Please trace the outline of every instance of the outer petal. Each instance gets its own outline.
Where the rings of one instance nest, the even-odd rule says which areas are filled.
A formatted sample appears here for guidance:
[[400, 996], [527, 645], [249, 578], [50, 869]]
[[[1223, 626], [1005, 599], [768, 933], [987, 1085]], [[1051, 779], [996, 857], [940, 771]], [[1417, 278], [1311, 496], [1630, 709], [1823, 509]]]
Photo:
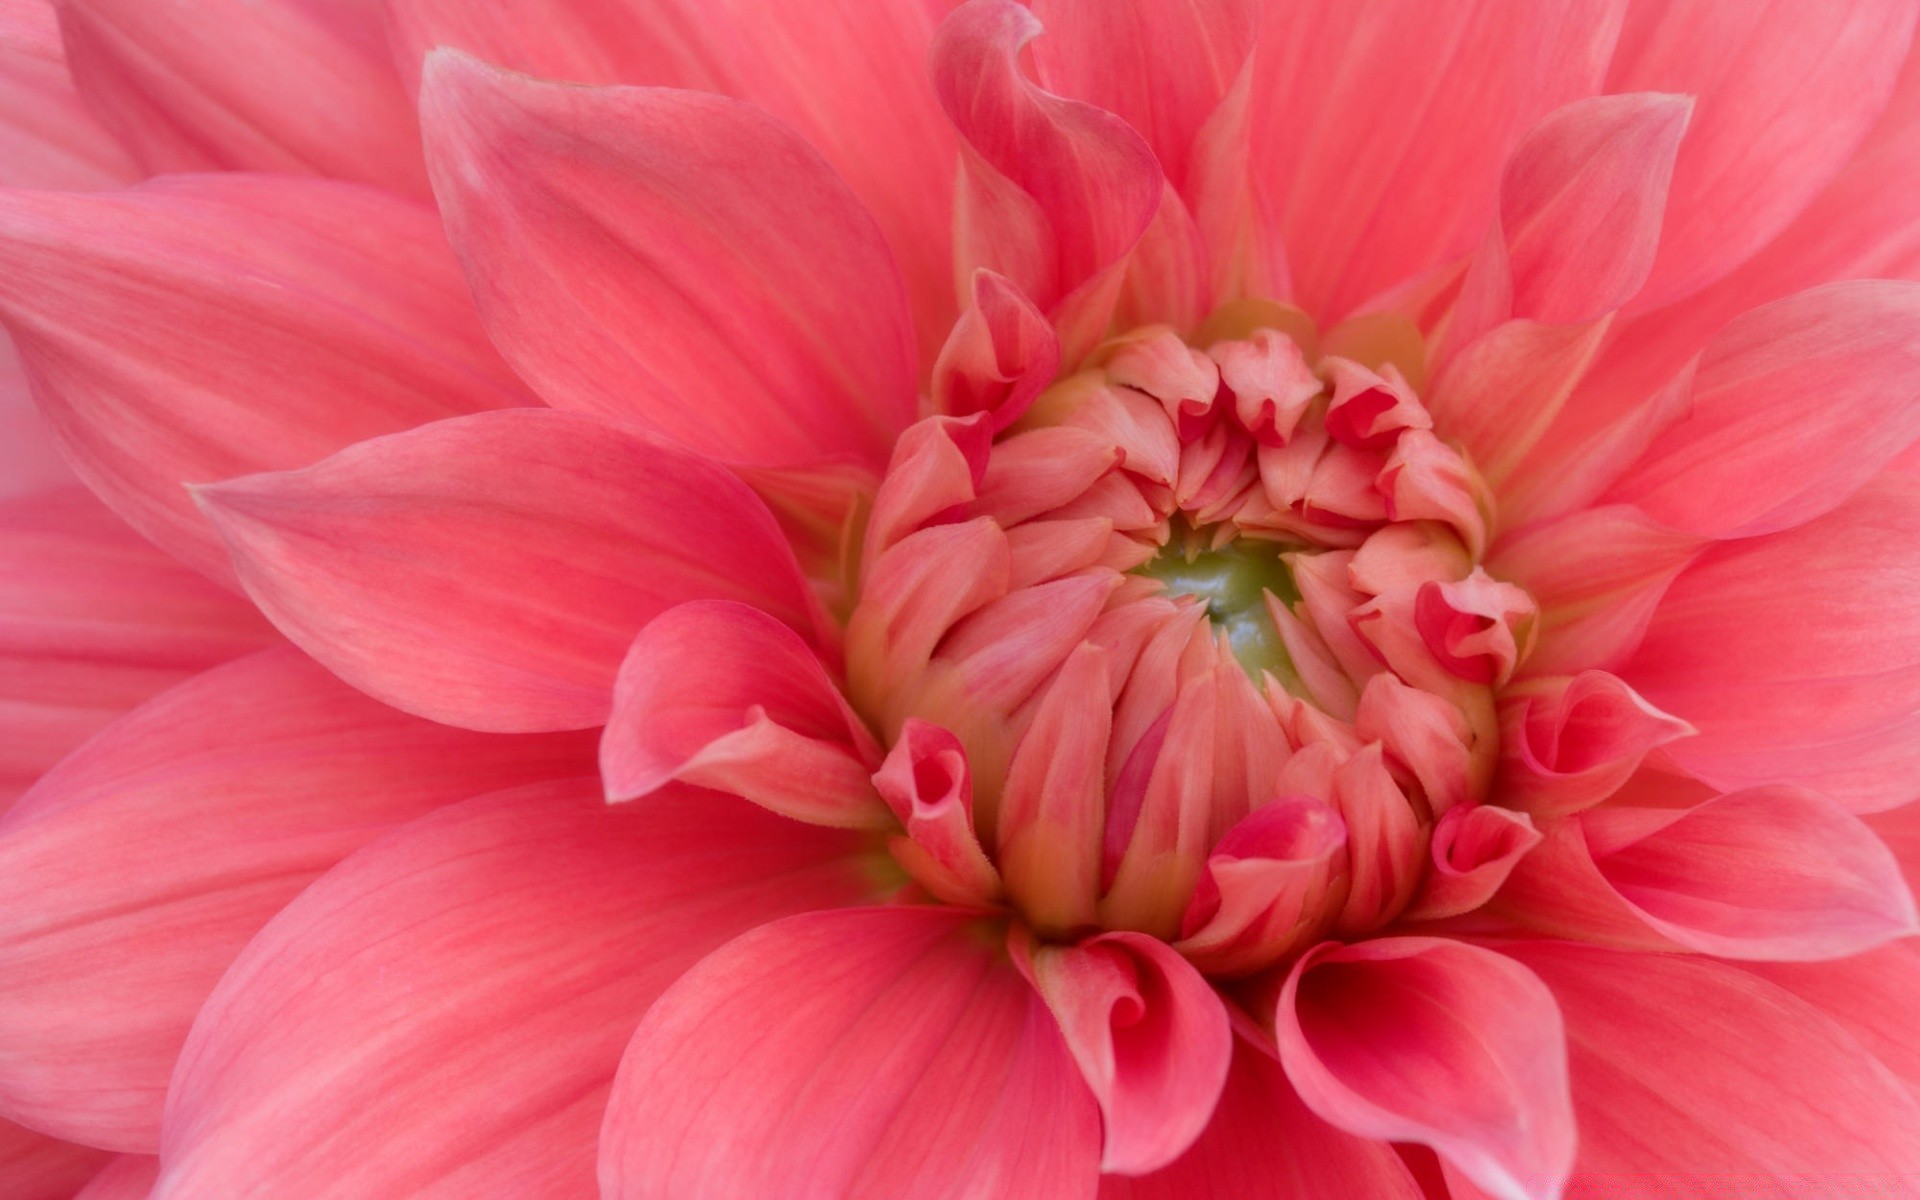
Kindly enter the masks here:
[[526, 402], [525, 394], [486, 342], [431, 212], [369, 189], [310, 180], [219, 176], [172, 178], [118, 193], [88, 196], [19, 192], [0, 195], [0, 312], [24, 359], [38, 398], [83, 479], [137, 529], [215, 577], [232, 577], [217, 539], [180, 485], [306, 464], [349, 443], [449, 415]]
[[484, 796], [424, 818], [343, 863], [286, 909], [248, 948], [209, 1001], [186, 1047], [169, 1099], [158, 1200], [254, 1194], [289, 1199], [344, 1194], [445, 1199], [491, 1193], [541, 1200], [590, 1194], [595, 1137], [621, 1049], [641, 1011], [699, 956], [739, 930], [792, 912], [847, 903], [863, 890], [847, 834], [805, 828], [717, 794], [679, 790], [642, 809], [604, 807], [592, 779]]
[[1494, 215], [1501, 166], [1517, 136], [1548, 110], [1597, 90], [1625, 4], [1609, 0], [1515, 6], [1495, 0], [1449, 4], [1353, 3], [1348, 0], [1269, 4], [1255, 67], [1255, 172], [1284, 235], [1298, 304], [1323, 320], [1339, 318], [1373, 295], [1471, 249]]
[[158, 1178], [159, 1163], [156, 1157], [142, 1155], [121, 1155], [104, 1167], [72, 1200], [148, 1200]]
[[1881, 114], [1906, 55], [1920, 7], [1910, 0], [1849, 0], [1813, 7], [1776, 8], [1740, 0], [1687, 0], [1681, 3], [1638, 3], [1630, 6], [1608, 74], [1607, 91], [1654, 90], [1698, 95], [1698, 112], [1675, 172], [1662, 248], [1639, 305], [1647, 309], [1696, 290], [1731, 270], [1789, 223], [1845, 164]]
[[1920, 569], [1911, 550], [1920, 542], [1920, 479], [1886, 476], [1874, 482], [1845, 508], [1790, 532], [1716, 548], [1678, 578], [1653, 617], [1645, 642], [1621, 675], [1655, 705], [1692, 723], [1700, 733], [1665, 750], [1688, 770], [1725, 788], [1780, 781], [1835, 788], [1858, 812], [1890, 807], [1912, 798], [1911, 733], [1920, 704]]
[[1580, 1134], [1579, 1172], [1567, 1196], [1585, 1200], [1669, 1197], [1682, 1182], [1724, 1186], [1760, 1200], [1805, 1200], [1843, 1181], [1873, 1194], [1909, 1198], [1920, 1175], [1920, 1109], [1895, 1078], [1838, 1025], [1807, 1003], [1738, 969], [1697, 958], [1633, 954], [1558, 943], [1526, 943], [1503, 947], [1548, 982], [1564, 1014]]
[[275, 650], [206, 673], [136, 710], [51, 771], [0, 824], [0, 1109], [36, 1125], [93, 1144], [146, 1153], [157, 1149], [161, 1101], [190, 1022], [230, 961], [279, 908], [346, 854], [395, 826], [473, 793], [589, 770], [593, 746], [587, 737], [503, 737], [467, 733], [406, 716], [364, 698], [292, 650]]
[[906, 907], [811, 914], [769, 925], [734, 941], [685, 976], [646, 1014], [622, 1062], [601, 1138], [601, 1195], [609, 1200], [694, 1195], [722, 1200], [829, 1195], [848, 1199], [1074, 1200], [1095, 1195], [1099, 1133], [1096, 1109], [1045, 1006], [961, 912], [936, 908]]
[[699, 93], [664, 89], [566, 87], [512, 76], [456, 52], [431, 57], [422, 93], [422, 114], [437, 194], [490, 334], [520, 372], [552, 405], [626, 421], [723, 461], [778, 467], [846, 454], [883, 466], [894, 438], [916, 415], [914, 340], [902, 286], [879, 229], [828, 163], [791, 131], [743, 103]]
[[134, 164], [117, 142], [89, 116], [68, 77], [52, 0], [11, 0], [0, 12], [0, 186], [87, 190], [120, 185], [138, 177]]
[[491, 63], [545, 78], [600, 84], [642, 84], [718, 91], [750, 102], [798, 130], [821, 152], [877, 219], [908, 283], [919, 322], [922, 358], [927, 362], [953, 322], [955, 299], [950, 249], [956, 140], [925, 77], [926, 50], [943, 3], [863, 3], [834, 0], [771, 5], [752, 0], [542, 0], [535, 15], [521, 6], [454, 0], [386, 0], [403, 72], [417, 88], [424, 55], [438, 44], [462, 48]]
[[1575, 1137], [1559, 1013], [1547, 988], [1523, 966], [1497, 953], [1458, 942], [1427, 938], [1389, 938], [1344, 947], [1328, 943], [1298, 960], [1282, 992], [1275, 1024], [1282, 1064], [1306, 1103], [1329, 1122], [1360, 1136], [1428, 1144], [1493, 1195], [1516, 1200], [1557, 1197], [1573, 1161]]
[[630, 800], [651, 793], [673, 779], [739, 795], [795, 819], [826, 825], [884, 828], [895, 822], [869, 779], [881, 760], [880, 748], [839, 693], [815, 653], [796, 632], [761, 611], [728, 601], [697, 601], [671, 608], [647, 624], [630, 647], [615, 683], [613, 706], [601, 744], [601, 771], [609, 799]]
[[249, 603], [153, 548], [78, 487], [24, 496], [0, 505], [0, 811], [56, 761], [122, 712], [200, 671], [280, 640]]
[[112, 1157], [103, 1151], [58, 1140], [5, 1121], [0, 1121], [0, 1186], [11, 1200], [69, 1200]]
[[1164, 1169], [1136, 1179], [1110, 1175], [1101, 1181], [1100, 1200], [1194, 1200], [1199, 1197], [1231, 1197], [1235, 1200], [1325, 1200], [1330, 1197], [1364, 1197], [1368, 1200], [1419, 1200], [1424, 1194], [1394, 1148], [1382, 1142], [1356, 1137], [1324, 1122], [1305, 1106], [1275, 1060], [1236, 1038], [1231, 1071], [1212, 1121], [1186, 1154]]
[[380, 0], [59, 0], [62, 30], [75, 81], [95, 112], [150, 173], [213, 170], [312, 172], [420, 193], [425, 190], [417, 127], [388, 55]]
[[605, 723], [616, 670], [635, 632], [658, 612], [687, 599], [714, 597], [754, 603], [797, 627], [811, 628], [812, 599], [774, 520], [741, 481], [715, 464], [650, 444], [587, 417], [532, 410], [476, 415], [365, 443], [303, 471], [243, 479], [201, 491], [202, 504], [226, 537], [247, 590], [283, 631], [345, 679], [397, 707], [451, 723], [498, 731], [579, 728]]
[[1920, 1097], [1920, 1042], [1913, 1034], [1911, 997], [1920, 989], [1920, 945], [1909, 939], [1837, 962], [1749, 964], [1746, 969], [1801, 998], [1843, 1025], [1876, 1058], [1902, 1079], [1910, 1091]]
[[1657, 520], [1688, 531], [1715, 536], [1745, 536], [1788, 528], [1837, 507], [1920, 436], [1920, 282], [1856, 281], [1815, 288], [1743, 315], [1720, 332], [1704, 353], [1693, 382], [1690, 414], [1659, 437], [1643, 459], [1613, 488], [1612, 497], [1635, 503]]

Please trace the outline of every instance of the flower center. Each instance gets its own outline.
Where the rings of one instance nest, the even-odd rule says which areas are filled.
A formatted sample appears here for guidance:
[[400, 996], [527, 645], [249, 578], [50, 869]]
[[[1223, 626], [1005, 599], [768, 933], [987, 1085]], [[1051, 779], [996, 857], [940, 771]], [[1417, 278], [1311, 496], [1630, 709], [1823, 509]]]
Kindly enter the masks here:
[[1202, 601], [1213, 628], [1224, 634], [1233, 656], [1256, 683], [1264, 671], [1284, 680], [1294, 676], [1293, 665], [1269, 609], [1269, 596], [1282, 605], [1298, 603], [1301, 594], [1283, 557], [1284, 545], [1238, 538], [1214, 547], [1214, 531], [1194, 530], [1177, 522], [1169, 539], [1154, 558], [1134, 569], [1133, 573], [1161, 581], [1170, 595], [1194, 597]]

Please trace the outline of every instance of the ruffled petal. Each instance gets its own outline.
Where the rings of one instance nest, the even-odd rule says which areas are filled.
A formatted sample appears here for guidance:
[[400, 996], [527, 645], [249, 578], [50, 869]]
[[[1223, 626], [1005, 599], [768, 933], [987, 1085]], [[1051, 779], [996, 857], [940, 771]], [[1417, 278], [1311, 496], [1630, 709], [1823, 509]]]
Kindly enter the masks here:
[[1574, 1159], [1575, 1138], [1560, 1015], [1546, 986], [1522, 965], [1495, 952], [1456, 941], [1402, 936], [1350, 945], [1324, 944], [1295, 963], [1275, 1014], [1280, 1060], [1308, 1106], [1333, 1125], [1363, 1137], [1428, 1144], [1487, 1191], [1506, 1200], [1540, 1200], [1558, 1196]]
[[439, 52], [430, 58], [420, 104], [436, 191], [489, 333], [523, 377], [553, 406], [620, 420], [722, 461], [783, 467], [846, 455], [882, 467], [894, 439], [916, 415], [914, 339], [902, 285], [879, 229], [826, 161], [794, 132], [741, 102], [688, 90], [558, 86], [508, 74], [458, 52]]
[[0, 193], [0, 315], [16, 341], [41, 404], [83, 480], [138, 530], [216, 578], [232, 579], [224, 551], [181, 485], [304, 465], [352, 442], [454, 414], [530, 401], [487, 343], [432, 213], [418, 205], [365, 188], [305, 179], [226, 175], [170, 178], [119, 192], [83, 196], [37, 192]]
[[506, 737], [468, 733], [407, 716], [367, 699], [290, 649], [267, 651], [197, 677], [132, 712], [52, 770], [0, 823], [0, 1110], [71, 1138], [122, 1150], [151, 1152], [158, 1147], [161, 1104], [174, 1061], [195, 1014], [235, 955], [280, 908], [339, 859], [388, 830], [442, 805], [481, 792], [591, 770], [592, 741], [582, 736]]
[[73, 76], [92, 109], [150, 173], [235, 170], [312, 173], [371, 183], [417, 194], [425, 193], [418, 130], [387, 50], [382, 5], [375, 0], [60, 0], [61, 27]]
[[168, 1101], [159, 1198], [257, 1194], [294, 1199], [332, 1194], [450, 1199], [484, 1193], [557, 1200], [591, 1194], [596, 1136], [620, 1053], [642, 1011], [703, 954], [742, 930], [789, 914], [853, 902], [865, 889], [848, 834], [800, 826], [725, 796], [679, 788], [643, 808], [608, 808], [587, 780], [527, 787], [460, 803], [415, 822], [342, 863], [293, 903], [249, 945], [209, 1000], [187, 1044]]
[[358, 445], [303, 471], [249, 477], [199, 491], [200, 502], [226, 537], [248, 593], [288, 636], [350, 682], [394, 706], [453, 724], [495, 731], [583, 728], [606, 722], [617, 668], [640, 626], [674, 604], [697, 598], [732, 599], [759, 606], [799, 629], [813, 630], [814, 602], [776, 523], [744, 483], [714, 463], [649, 443], [591, 418], [543, 409], [473, 415]]
[[965, 913], [928, 906], [815, 913], [778, 922], [735, 940], [690, 972], [647, 1012], [622, 1061], [601, 1137], [600, 1194], [608, 1200], [668, 1195], [747, 1200], [779, 1195], [829, 1195], [855, 1200], [930, 1200], [951, 1195], [961, 1182], [974, 1194], [1012, 1200], [1090, 1200], [1095, 1194], [1100, 1140], [1098, 1112], [1045, 1006]]

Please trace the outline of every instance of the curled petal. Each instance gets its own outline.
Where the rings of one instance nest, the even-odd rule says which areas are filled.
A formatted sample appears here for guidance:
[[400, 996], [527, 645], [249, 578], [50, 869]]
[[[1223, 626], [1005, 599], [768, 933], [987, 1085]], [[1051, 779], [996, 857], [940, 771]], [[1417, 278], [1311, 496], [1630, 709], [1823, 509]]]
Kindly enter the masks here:
[[1001, 877], [982, 849], [975, 827], [973, 784], [964, 747], [951, 732], [919, 719], [908, 719], [885, 762], [872, 779], [877, 790], [906, 829], [906, 835], [890, 841], [895, 859], [936, 897], [956, 905], [982, 905], [999, 898]]
[[991, 413], [993, 429], [1000, 430], [1015, 422], [1058, 371], [1060, 359], [1059, 339], [1044, 315], [1012, 280], [982, 267], [974, 272], [970, 304], [952, 330], [934, 366], [932, 393], [936, 411], [950, 414]]
[[1325, 359], [1332, 391], [1325, 419], [1328, 432], [1339, 442], [1357, 449], [1379, 450], [1391, 447], [1403, 431], [1431, 429], [1431, 418], [1395, 366], [1383, 364], [1380, 373], [1344, 358]]
[[1658, 709], [1616, 677], [1603, 671], [1586, 671], [1574, 677], [1549, 677], [1533, 680], [1501, 697], [1502, 766], [1498, 787], [1502, 802], [1542, 816], [1562, 815], [1595, 805], [1621, 788], [1652, 750], [1695, 733], [1693, 726]]
[[1359, 701], [1354, 730], [1360, 739], [1380, 742], [1389, 755], [1418, 778], [1429, 806], [1437, 816], [1469, 798], [1476, 774], [1474, 732], [1460, 709], [1440, 695], [1408, 685], [1389, 672], [1382, 672], [1368, 681]]
[[1431, 840], [1432, 868], [1404, 916], [1411, 920], [1439, 919], [1472, 911], [1488, 901], [1499, 889], [1522, 858], [1543, 840], [1528, 815], [1492, 805], [1461, 805], [1445, 813], [1436, 824]]
[[874, 496], [862, 550], [862, 563], [873, 564], [898, 541], [924, 525], [937, 522], [977, 496], [988, 463], [993, 429], [983, 416], [977, 413], [962, 417], [933, 417], [910, 426], [895, 445], [886, 474]]
[[1530, 652], [1537, 629], [1538, 606], [1523, 588], [1493, 578], [1478, 566], [1466, 579], [1452, 582], [1431, 581], [1421, 586], [1415, 608], [1415, 619], [1421, 635], [1431, 653], [1451, 672], [1470, 681], [1503, 686]]
[[1256, 329], [1246, 340], [1220, 340], [1206, 350], [1218, 365], [1221, 383], [1231, 395], [1235, 419], [1261, 445], [1286, 445], [1313, 400], [1323, 391], [1321, 382], [1309, 366], [1299, 345], [1286, 335], [1274, 329]]
[[1217, 977], [1250, 974], [1277, 963], [1321, 930], [1330, 914], [1322, 910], [1345, 884], [1341, 856], [1348, 840], [1344, 820], [1326, 800], [1288, 794], [1251, 811], [1214, 846], [1182, 922], [1177, 949], [1200, 968]]

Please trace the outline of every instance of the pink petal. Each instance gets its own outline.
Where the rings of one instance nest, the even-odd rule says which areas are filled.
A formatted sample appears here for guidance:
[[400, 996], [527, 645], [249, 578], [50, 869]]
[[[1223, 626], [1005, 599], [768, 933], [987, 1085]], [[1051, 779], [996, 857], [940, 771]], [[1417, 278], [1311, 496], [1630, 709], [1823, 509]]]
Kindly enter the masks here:
[[1069, 1050], [1101, 1107], [1105, 1132], [1101, 1171], [1136, 1176], [1160, 1169], [1181, 1156], [1208, 1125], [1226, 1078], [1234, 1042], [1223, 1003], [1197, 970], [1165, 943], [1139, 933], [1116, 932], [1097, 935], [1070, 947], [1033, 947], [1027, 971], [1059, 1023]]
[[1075, 648], [1038, 701], [1032, 719], [1013, 752], [997, 816], [997, 861], [1010, 889], [1031, 923], [1048, 934], [1059, 934], [1094, 923], [1100, 887], [1107, 785], [1106, 766], [1112, 722], [1111, 657], [1103, 647], [1085, 642]]
[[500, 737], [454, 730], [400, 714], [358, 694], [292, 650], [257, 654], [197, 677], [132, 712], [52, 770], [0, 824], [0, 1105], [10, 1114], [91, 1144], [149, 1153], [158, 1146], [161, 1101], [189, 1024], [229, 962], [278, 909], [346, 854], [401, 823], [477, 792], [590, 770], [592, 741], [583, 737]]
[[1664, 750], [1688, 770], [1725, 788], [1775, 782], [1844, 783], [1850, 804], [1864, 812], [1903, 803], [1914, 796], [1912, 772], [1899, 753], [1920, 700], [1920, 579], [1910, 548], [1920, 542], [1920, 479], [1884, 475], [1842, 509], [1792, 531], [1715, 548], [1676, 581], [1657, 610], [1639, 652], [1620, 674], [1653, 704], [1693, 724], [1700, 733]]
[[1286, 242], [1296, 303], [1323, 320], [1336, 319], [1379, 292], [1473, 248], [1495, 213], [1500, 167], [1519, 134], [1549, 110], [1597, 90], [1625, 4], [1608, 0], [1517, 6], [1496, 2], [1374, 7], [1332, 0], [1269, 5], [1254, 71], [1255, 177], [1264, 186]]
[[1540, 843], [1542, 837], [1526, 814], [1489, 804], [1455, 806], [1437, 821], [1431, 840], [1432, 868], [1404, 916], [1408, 920], [1439, 919], [1472, 911], [1487, 902], [1503, 885], [1521, 859]]
[[228, 175], [162, 179], [122, 192], [86, 196], [21, 192], [0, 195], [0, 308], [44, 408], [81, 477], [131, 524], [167, 549], [218, 578], [232, 578], [218, 539], [180, 485], [307, 464], [347, 444], [446, 416], [525, 402], [525, 394], [485, 341], [432, 213], [414, 204], [364, 188], [312, 180]]
[[874, 215], [906, 279], [919, 323], [921, 354], [929, 361], [953, 322], [955, 308], [951, 243], [955, 137], [924, 75], [928, 44], [944, 3], [820, 3], [771, 5], [752, 0], [541, 0], [537, 11], [467, 0], [387, 0], [402, 71], [416, 88], [427, 52], [440, 45], [459, 47], [488, 62], [543, 78], [598, 84], [640, 84], [716, 91], [748, 101], [794, 128], [818, 149]]
[[1887, 102], [1914, 31], [1916, 11], [1911, 4], [1861, 0], [1777, 13], [1741, 0], [1696, 0], [1683, 4], [1630, 5], [1608, 73], [1606, 90], [1688, 93], [1699, 97], [1696, 115], [1675, 169], [1660, 253], [1638, 306], [1646, 309], [1693, 292], [1739, 264], [1791, 221], [1850, 158]]
[[756, 605], [797, 627], [812, 629], [813, 600], [771, 515], [742, 482], [715, 464], [649, 443], [587, 417], [542, 409], [475, 415], [364, 443], [303, 471], [249, 477], [200, 491], [201, 503], [228, 540], [238, 571], [255, 601], [284, 632], [348, 681], [395, 706], [450, 723], [498, 731], [579, 728], [605, 723], [617, 667], [640, 626], [675, 603], [698, 598], [732, 599]]
[[1249, 975], [1274, 965], [1324, 931], [1328, 916], [1320, 911], [1328, 894], [1344, 886], [1347, 833], [1342, 817], [1327, 801], [1304, 795], [1283, 795], [1252, 810], [1214, 845], [1182, 922], [1177, 950], [1214, 977]]
[[1741, 1195], [1777, 1200], [1814, 1196], [1837, 1181], [1886, 1182], [1897, 1196], [1920, 1171], [1920, 1106], [1846, 1032], [1812, 1006], [1734, 967], [1690, 957], [1622, 953], [1560, 943], [1519, 943], [1504, 948], [1546, 980], [1564, 1014], [1580, 1138], [1579, 1173], [1567, 1195], [1583, 1200], [1619, 1197], [1622, 1179], [1660, 1181], [1646, 1196], [1669, 1195], [1686, 1184], [1737, 1180]]
[[1575, 1135], [1559, 1013], [1546, 985], [1513, 959], [1464, 943], [1427, 938], [1390, 938], [1345, 947], [1327, 943], [1300, 960], [1287, 980], [1275, 1019], [1281, 1062], [1308, 1106], [1329, 1122], [1359, 1136], [1428, 1144], [1480, 1186], [1506, 1200], [1556, 1198], [1573, 1162]]
[[0, 1187], [11, 1200], [68, 1200], [113, 1158], [106, 1153], [93, 1148], [61, 1141], [4, 1120], [0, 1120]]
[[934, 368], [933, 395], [937, 412], [962, 415], [979, 411], [992, 412], [994, 429], [1004, 429], [1021, 415], [1045, 386], [1052, 381], [1060, 365], [1059, 339], [1041, 311], [1008, 278], [983, 268], [973, 272], [970, 303], [944, 344]]
[[788, 914], [849, 903], [865, 890], [849, 834], [804, 827], [719, 795], [678, 788], [645, 806], [608, 809], [589, 780], [529, 787], [463, 802], [421, 819], [342, 863], [309, 889], [252, 942], [208, 1002], [188, 1042], [168, 1100], [160, 1197], [342, 1193], [444, 1200], [488, 1192], [537, 1200], [592, 1194], [596, 1135], [622, 1048], [643, 1010], [702, 955], [740, 931]]
[[1920, 283], [1860, 281], [1818, 287], [1745, 314], [1721, 331], [1704, 353], [1694, 380], [1690, 415], [1660, 436], [1646, 456], [1613, 488], [1612, 497], [1635, 503], [1660, 522], [1709, 536], [1746, 536], [1789, 528], [1837, 507], [1920, 435], [1920, 315]]
[[75, 81], [95, 112], [150, 173], [221, 170], [317, 173], [424, 194], [418, 130], [387, 51], [382, 5], [370, 0], [60, 0], [61, 27]]
[[136, 1155], [123, 1155], [114, 1159], [91, 1180], [86, 1187], [74, 1196], [72, 1200], [148, 1200], [157, 1181], [159, 1173], [159, 1160], [155, 1157]]
[[0, 17], [0, 186], [90, 190], [121, 185], [138, 177], [138, 171], [124, 150], [87, 112], [69, 78], [51, 0], [16, 0]]
[[735, 940], [683, 977], [646, 1015], [628, 1048], [608, 1108], [601, 1140], [601, 1194], [609, 1200], [667, 1195], [747, 1199], [783, 1194], [902, 1200], [949, 1196], [960, 1182], [979, 1194], [1014, 1200], [1092, 1200], [1097, 1183], [1098, 1112], [1045, 1006], [962, 913], [923, 906], [810, 914], [775, 923]]
[[1567, 814], [1602, 802], [1628, 780], [1651, 751], [1696, 733], [1692, 726], [1654, 707], [1618, 678], [1603, 671], [1585, 671], [1574, 677], [1545, 677], [1514, 688], [1501, 696], [1501, 767], [1496, 786], [1501, 803], [1543, 816]]
[[1815, 963], [1755, 963], [1745, 968], [1778, 987], [1787, 990], [1844, 1026], [1860, 1044], [1907, 1085], [1908, 1091], [1920, 1096], [1920, 1046], [1913, 1034], [1911, 998], [1920, 986], [1920, 947], [1908, 939], [1839, 961]]
[[1510, 477], [1524, 472], [1538, 444], [1590, 365], [1610, 325], [1607, 319], [1564, 325], [1549, 325], [1523, 318], [1501, 321], [1446, 360], [1432, 388], [1431, 405], [1445, 433], [1466, 446], [1478, 468], [1504, 497], [1512, 488]]
[[936, 33], [929, 56], [934, 88], [965, 144], [960, 192], [958, 261], [966, 271], [985, 266], [1010, 278], [1054, 319], [1061, 332], [1065, 359], [1076, 362], [1103, 332], [1119, 287], [1124, 261], [1158, 212], [1164, 183], [1148, 143], [1121, 119], [1094, 106], [1051, 94], [1026, 79], [1019, 68], [1020, 49], [1042, 33], [1041, 21], [1014, 0], [969, 0], [951, 14]]
[[281, 640], [249, 603], [165, 555], [129, 529], [82, 489], [74, 488], [19, 497], [0, 505], [0, 811], [56, 761], [127, 709], [205, 669]]
[[34, 403], [26, 373], [10, 337], [0, 327], [0, 499], [74, 483], [75, 475], [61, 454], [52, 429]]
[[1235, 1200], [1326, 1200], [1331, 1197], [1364, 1197], [1368, 1200], [1421, 1200], [1423, 1192], [1394, 1149], [1383, 1142], [1355, 1137], [1321, 1120], [1303, 1104], [1276, 1061], [1236, 1038], [1231, 1069], [1212, 1122], [1185, 1155], [1160, 1171], [1141, 1177], [1107, 1176], [1101, 1181], [1100, 1200], [1195, 1200], [1200, 1197], [1231, 1197]]
[[736, 794], [784, 815], [817, 824], [877, 828], [893, 826], [893, 817], [868, 780], [880, 761], [880, 748], [839, 693], [813, 650], [794, 630], [759, 610], [730, 601], [695, 601], [668, 609], [640, 630], [620, 667], [599, 759], [608, 799], [629, 800], [653, 793], [673, 780]]
[[554, 406], [616, 419], [722, 460], [774, 467], [848, 455], [882, 466], [894, 438], [916, 415], [914, 343], [904, 292], [880, 230], [828, 164], [795, 133], [743, 103], [700, 93], [662, 89], [568, 87], [501, 72], [461, 53], [442, 52], [429, 59], [421, 110], [437, 194], [490, 334], [523, 377]]
[[1477, 565], [1467, 578], [1456, 581], [1428, 581], [1420, 586], [1415, 607], [1415, 620], [1422, 639], [1437, 661], [1457, 677], [1473, 682], [1504, 686], [1520, 662], [1531, 652], [1537, 630], [1538, 609], [1533, 597], [1521, 588], [1491, 576]]
[[888, 839], [894, 859], [936, 898], [962, 906], [986, 906], [1000, 899], [1001, 877], [982, 849], [975, 821], [973, 781], [964, 746], [951, 731], [912, 717], [906, 721], [885, 762], [872, 778], [875, 786], [905, 828], [907, 836]]

